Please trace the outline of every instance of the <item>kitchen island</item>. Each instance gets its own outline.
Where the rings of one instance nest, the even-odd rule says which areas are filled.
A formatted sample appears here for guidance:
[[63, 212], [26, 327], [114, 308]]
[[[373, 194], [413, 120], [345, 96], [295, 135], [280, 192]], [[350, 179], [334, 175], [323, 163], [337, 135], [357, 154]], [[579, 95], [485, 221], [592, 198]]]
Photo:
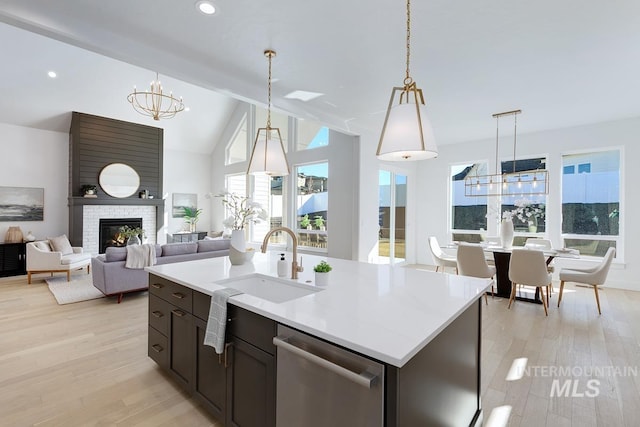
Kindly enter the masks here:
[[[291, 381], [280, 375], [289, 367], [281, 365], [288, 339], [279, 331], [298, 332], [321, 344], [330, 344], [359, 358], [376, 362], [381, 366], [380, 375], [365, 381], [367, 390], [378, 390], [382, 395], [371, 419], [360, 416], [363, 425], [409, 426], [430, 425], [480, 425], [482, 417], [480, 401], [480, 298], [490, 285], [488, 280], [449, 275], [399, 267], [382, 266], [337, 259], [327, 259], [333, 268], [328, 286], [314, 289], [314, 267], [323, 258], [305, 254], [303, 258], [303, 270], [295, 282], [301, 287], [313, 289], [307, 295], [279, 302], [246, 293], [229, 298], [228, 351], [218, 358], [211, 347], [202, 346], [210, 294], [223, 287], [233, 287], [234, 279], [276, 277], [278, 256], [275, 252], [256, 254], [252, 262], [239, 266], [232, 266], [226, 257], [150, 267], [150, 304], [149, 355], [189, 391], [200, 398], [215, 416], [227, 425], [275, 425], [278, 412], [278, 425], [286, 425], [284, 413], [291, 409], [291, 394], [282, 389]], [[346, 414], [355, 410], [349, 400], [351, 393], [341, 399]], [[307, 391], [298, 393], [301, 400], [296, 406], [304, 405], [304, 393], [313, 392], [312, 382]], [[327, 408], [332, 407], [335, 414], [336, 402], [329, 402]], [[205, 363], [205, 359], [214, 360], [216, 365]], [[319, 426], [318, 413], [312, 416]], [[313, 425], [310, 418], [304, 424]], [[304, 341], [303, 346], [314, 346]], [[312, 417], [310, 408], [306, 416]]]

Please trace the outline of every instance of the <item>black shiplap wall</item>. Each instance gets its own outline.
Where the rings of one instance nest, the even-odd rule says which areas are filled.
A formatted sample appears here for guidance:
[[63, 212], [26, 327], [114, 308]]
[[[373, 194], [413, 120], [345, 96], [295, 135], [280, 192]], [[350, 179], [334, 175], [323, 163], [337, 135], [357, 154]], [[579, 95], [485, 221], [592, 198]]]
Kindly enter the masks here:
[[[98, 184], [100, 171], [110, 163], [123, 163], [127, 164], [137, 171], [140, 176], [140, 190], [146, 189], [156, 197], [161, 197], [162, 193], [163, 159], [163, 129], [116, 120], [82, 113], [74, 112], [72, 118], [70, 135], [71, 163], [70, 196], [82, 196], [81, 186], [87, 184]], [[98, 198], [111, 198], [99, 188]], [[138, 198], [137, 193], [131, 197]]]
[[[164, 210], [163, 193], [163, 129], [77, 112], [73, 112], [70, 131], [69, 194], [69, 239], [74, 246], [82, 246], [83, 206], [87, 204], [122, 205], [156, 205], [156, 227], [159, 231], [163, 225]], [[123, 163], [132, 167], [140, 175], [140, 184], [139, 191], [146, 189], [155, 199], [139, 199], [138, 192], [127, 198], [115, 198], [106, 194], [99, 186], [99, 174], [103, 168], [112, 163]], [[98, 198], [84, 198], [80, 187], [86, 184], [98, 185]]]

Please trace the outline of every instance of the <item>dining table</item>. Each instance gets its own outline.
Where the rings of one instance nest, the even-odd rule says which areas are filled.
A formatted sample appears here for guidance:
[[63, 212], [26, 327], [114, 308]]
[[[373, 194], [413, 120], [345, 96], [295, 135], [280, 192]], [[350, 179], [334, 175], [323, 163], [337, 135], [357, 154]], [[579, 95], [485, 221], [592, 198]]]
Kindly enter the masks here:
[[[485, 252], [493, 254], [493, 258], [496, 269], [496, 274], [495, 278], [496, 284], [496, 291], [495, 295], [504, 298], [510, 298], [512, 287], [512, 283], [509, 277], [509, 267], [512, 250], [514, 248], [507, 248], [500, 246], [487, 245], [483, 247]], [[517, 248], [523, 248], [533, 250], [541, 250], [544, 254], [546, 258], [546, 264], [549, 265], [556, 257], [571, 258], [579, 258], [579, 251], [571, 249], [545, 249], [533, 247], [514, 247]], [[538, 304], [542, 304], [539, 288], [536, 288], [534, 296], [532, 298], [529, 293], [517, 292], [515, 298], [519, 300]]]

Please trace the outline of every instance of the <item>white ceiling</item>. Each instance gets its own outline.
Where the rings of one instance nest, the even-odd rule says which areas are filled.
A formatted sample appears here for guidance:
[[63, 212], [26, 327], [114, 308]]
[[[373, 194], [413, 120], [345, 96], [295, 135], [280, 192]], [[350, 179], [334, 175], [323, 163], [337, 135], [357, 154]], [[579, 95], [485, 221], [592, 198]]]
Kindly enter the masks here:
[[[238, 99], [265, 104], [267, 63], [262, 53], [265, 48], [275, 48], [273, 96], [274, 108], [305, 118], [316, 119], [332, 127], [354, 133], [379, 132], [392, 86], [400, 85], [404, 77], [405, 43], [405, 3], [379, 0], [329, 0], [312, 2], [296, 0], [213, 0], [220, 12], [214, 16], [204, 16], [195, 9], [196, 0], [59, 0], [0, 0], [0, 20], [14, 26], [0, 25], [2, 65], [0, 69], [0, 120], [9, 123], [67, 132], [71, 110], [164, 127], [166, 133], [178, 134], [186, 150], [209, 153]], [[622, 0], [607, 3], [591, 0], [543, 0], [527, 2], [508, 0], [446, 0], [414, 1], [412, 5], [412, 51], [411, 74], [425, 92], [427, 107], [439, 145], [493, 136], [496, 126], [490, 114], [520, 108], [523, 112], [518, 121], [519, 133], [640, 116], [640, 30], [640, 1]], [[157, 70], [165, 87], [182, 96], [192, 111], [156, 123], [132, 111], [125, 98], [135, 83], [141, 89], [151, 80]], [[325, 94], [309, 102], [285, 99], [284, 95], [297, 89]], [[45, 76], [48, 69], [55, 69], [61, 76], [53, 81]], [[18, 26], [65, 43], [14, 28]]]

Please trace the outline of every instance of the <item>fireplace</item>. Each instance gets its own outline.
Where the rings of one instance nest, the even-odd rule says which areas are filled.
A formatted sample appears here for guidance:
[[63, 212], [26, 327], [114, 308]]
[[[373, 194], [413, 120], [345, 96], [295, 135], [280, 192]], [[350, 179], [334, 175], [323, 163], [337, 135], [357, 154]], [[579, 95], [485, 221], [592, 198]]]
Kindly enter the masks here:
[[124, 226], [128, 226], [132, 228], [142, 227], [142, 218], [110, 218], [106, 219], [104, 218], [99, 220], [99, 252], [100, 254], [104, 253], [107, 247], [111, 247], [113, 246], [118, 247], [126, 245], [126, 240], [119, 233], [120, 228]]

